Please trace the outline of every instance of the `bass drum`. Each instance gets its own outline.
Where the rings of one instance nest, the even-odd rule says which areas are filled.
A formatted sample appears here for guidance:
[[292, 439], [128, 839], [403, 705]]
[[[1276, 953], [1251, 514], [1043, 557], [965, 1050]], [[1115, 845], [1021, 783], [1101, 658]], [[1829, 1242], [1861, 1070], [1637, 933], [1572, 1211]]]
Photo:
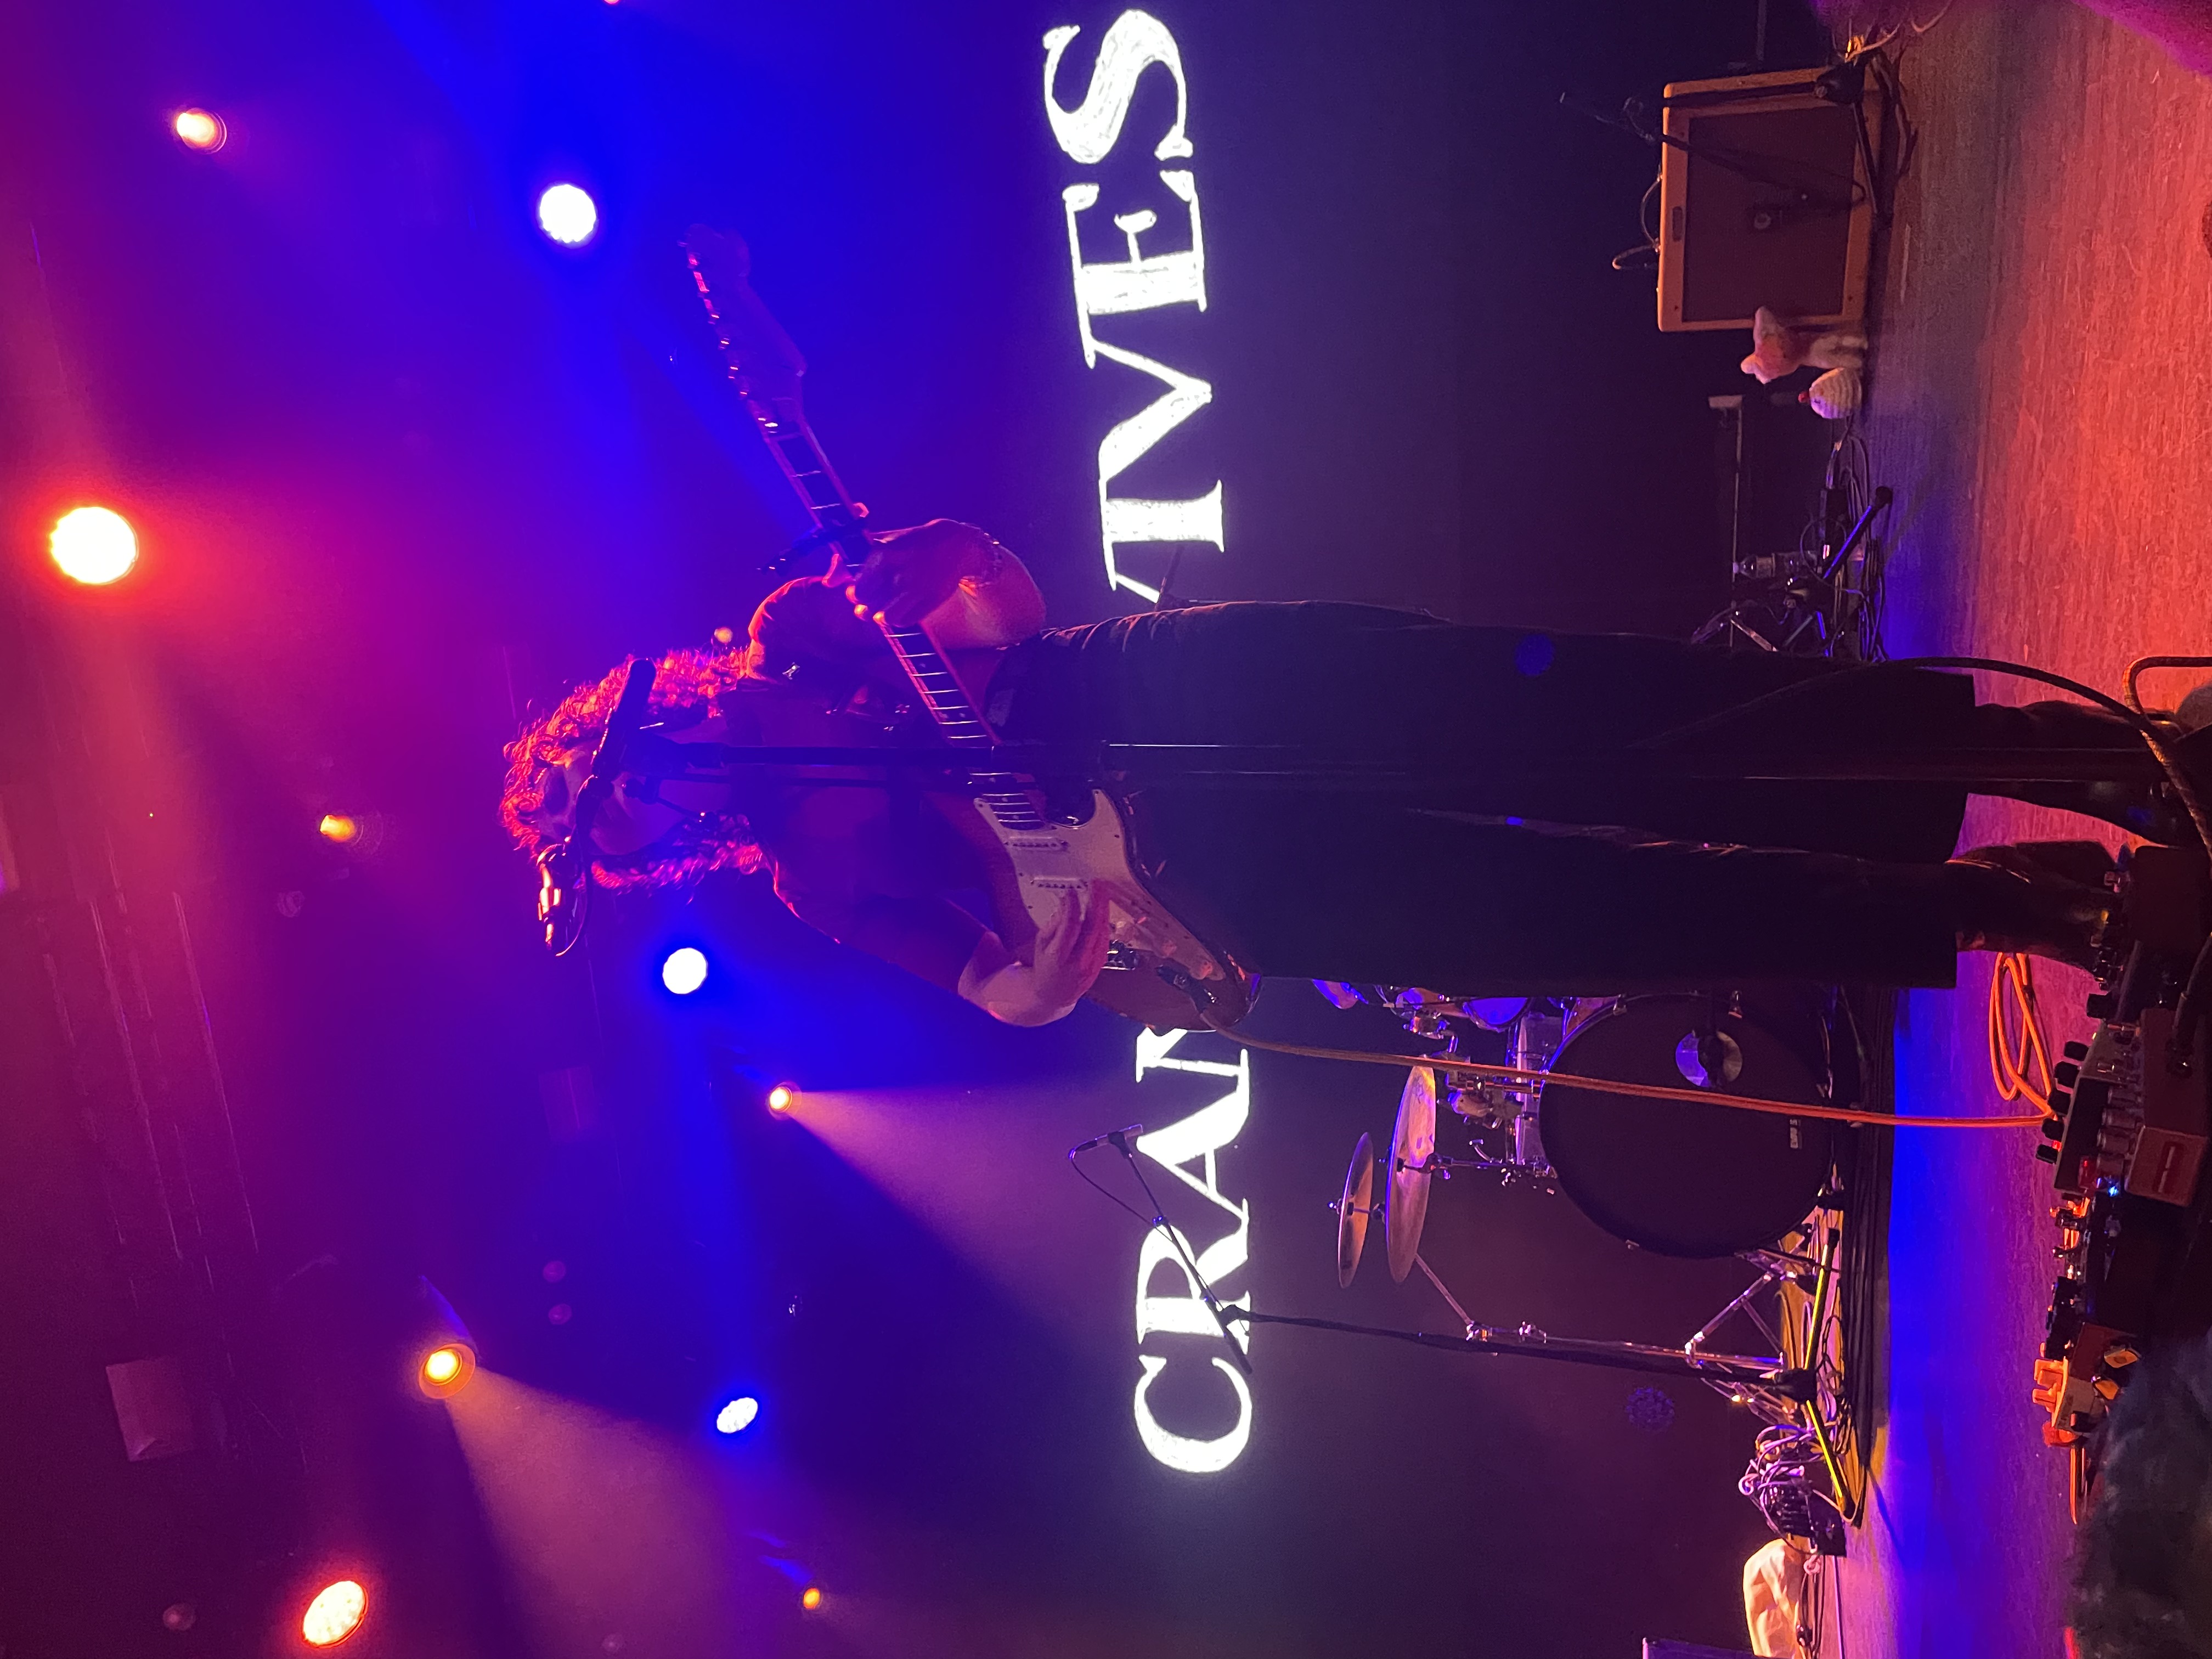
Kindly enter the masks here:
[[1810, 1028], [1795, 1045], [1755, 1018], [1722, 1010], [1707, 996], [1668, 994], [1598, 1004], [1569, 1027], [1540, 1092], [1540, 1123], [1546, 1155], [1564, 1191], [1604, 1231], [1658, 1254], [1705, 1259], [1771, 1245], [1808, 1216], [1827, 1182], [1836, 1149], [1836, 1123], [1609, 1093], [1574, 1087], [1573, 1076], [1679, 1088], [1699, 1087], [1773, 1100], [1813, 1103], [1821, 1101], [1819, 1023], [1810, 1013], [1799, 1016]]

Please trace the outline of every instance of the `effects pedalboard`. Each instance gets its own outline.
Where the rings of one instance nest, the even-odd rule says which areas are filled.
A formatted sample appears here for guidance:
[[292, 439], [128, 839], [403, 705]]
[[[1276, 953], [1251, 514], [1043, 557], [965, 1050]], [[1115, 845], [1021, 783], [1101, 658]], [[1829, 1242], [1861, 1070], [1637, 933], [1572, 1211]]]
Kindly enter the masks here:
[[2051, 1112], [2035, 1156], [2054, 1167], [2058, 1267], [2033, 1397], [2051, 1413], [2043, 1431], [2047, 1444], [2076, 1448], [2102, 1424], [2137, 1359], [2154, 1347], [2212, 1330], [2212, 1232], [2202, 1176], [2212, 1120], [2212, 1060], [2201, 1042], [2212, 969], [2203, 862], [2191, 853], [2156, 847], [2137, 848], [2123, 864], [2118, 881], [2129, 943], [2102, 969], [2086, 1010], [2096, 1024], [2088, 1042], [2069, 1042], [2053, 1072]]

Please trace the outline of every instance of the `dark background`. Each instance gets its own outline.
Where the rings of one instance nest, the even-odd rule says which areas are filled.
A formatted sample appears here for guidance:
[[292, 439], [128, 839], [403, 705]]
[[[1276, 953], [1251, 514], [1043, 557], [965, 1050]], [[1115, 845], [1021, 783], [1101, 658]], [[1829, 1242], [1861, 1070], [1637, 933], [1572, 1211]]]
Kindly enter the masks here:
[[[1080, 23], [1059, 91], [1075, 100], [1113, 7], [387, 3], [89, 5], [25, 12], [0, 72], [15, 141], [1, 166], [8, 718], [0, 803], [15, 823], [25, 890], [0, 896], [7, 978], [6, 1546], [0, 1612], [9, 1656], [247, 1652], [323, 1565], [350, 1565], [388, 1595], [357, 1642], [416, 1653], [1622, 1653], [1644, 1634], [1740, 1642], [1739, 1563], [1765, 1534], [1734, 1488], [1751, 1425], [1711, 1396], [1674, 1386], [1671, 1427], [1638, 1427], [1627, 1377], [1264, 1333], [1252, 1447], [1222, 1475], [1176, 1475], [1145, 1457], [1130, 1422], [1136, 1223], [1077, 1182], [1060, 1155], [1077, 1138], [1203, 1101], [1208, 1079], [1131, 1076], [1132, 1030], [1097, 1012], [1019, 1033], [808, 933], [755, 881], [608, 906], [581, 958], [551, 965], [532, 939], [530, 873], [493, 821], [498, 747], [526, 713], [622, 656], [742, 625], [798, 520], [718, 380], [673, 239], [694, 218], [741, 228], [763, 295], [809, 354], [815, 424], [880, 521], [969, 518], [1020, 551], [1066, 622], [1115, 611], [1097, 551], [1095, 446], [1155, 387], [1077, 349], [1059, 191], [1079, 176], [1124, 184], [1165, 118], [1165, 76], [1151, 72], [1114, 162], [1082, 170], [1055, 149], [1039, 101], [1043, 31]], [[1121, 482], [1125, 493], [1226, 492], [1227, 550], [1189, 550], [1175, 583], [1187, 598], [1363, 599], [1487, 622], [1685, 633], [1723, 597], [1707, 395], [1746, 390], [1735, 337], [1660, 337], [1648, 276], [1616, 274], [1653, 154], [1557, 106], [1566, 89], [1609, 103], [1750, 58], [1751, 5], [1338, 5], [1158, 6], [1182, 48], [1208, 252], [1209, 309], [1101, 321], [1099, 332], [1211, 380], [1214, 401]], [[54, 948], [106, 869], [189, 918], [253, 1222], [226, 1327], [123, 1292], [112, 1151], [87, 1129], [81, 1033], [52, 1019]], [[1558, 1200], [1462, 1183], [1437, 1195], [1430, 1257], [1481, 1316], [1677, 1342], [1743, 1281], [1739, 1269], [1632, 1256]], [[1388, 1129], [1392, 1076], [1258, 1056], [1251, 1127], [1222, 1160], [1224, 1187], [1255, 1204], [1252, 1290], [1263, 1307], [1448, 1327], [1419, 1285], [1333, 1287], [1329, 1201], [1357, 1132]], [[453, 1299], [495, 1371], [446, 1415], [385, 1389], [368, 1311], [420, 1272]], [[185, 1457], [125, 1465], [100, 1367], [177, 1350], [227, 1412]], [[113, 591], [65, 591], [42, 557], [54, 514], [92, 500], [133, 518], [145, 556]], [[1396, 1031], [1278, 985], [1260, 1030], [1381, 1045]], [[531, 204], [557, 178], [592, 191], [602, 232], [580, 252], [544, 240]], [[708, 949], [708, 988], [679, 1004], [653, 975], [673, 944]], [[188, 154], [165, 125], [187, 103], [226, 117], [223, 151]], [[723, 1446], [705, 1424], [741, 1388], [767, 1402], [757, 1429]], [[1777, 9], [1769, 66], [1818, 55], [1810, 22]], [[796, 1124], [760, 1110], [778, 1078], [808, 1091]], [[315, 836], [329, 810], [369, 825], [353, 848]]]

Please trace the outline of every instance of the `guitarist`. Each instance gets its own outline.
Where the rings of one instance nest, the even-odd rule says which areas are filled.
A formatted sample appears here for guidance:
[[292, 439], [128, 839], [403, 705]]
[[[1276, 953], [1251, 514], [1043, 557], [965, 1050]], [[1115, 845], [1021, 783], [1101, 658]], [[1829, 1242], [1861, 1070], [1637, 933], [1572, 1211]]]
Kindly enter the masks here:
[[[1299, 790], [1153, 786], [1136, 800], [1139, 849], [1159, 896], [1196, 929], [1262, 975], [1426, 987], [1458, 994], [1609, 994], [1775, 977], [1948, 987], [1959, 949], [2021, 949], [2081, 963], [2116, 923], [2105, 848], [2092, 842], [1983, 848], [1953, 860], [1966, 791], [1929, 783], [1571, 781], [1503, 799], [1483, 784], [1485, 755], [1637, 741], [1695, 726], [1705, 744], [1759, 747], [2138, 747], [2131, 726], [2077, 704], [1979, 705], [1963, 676], [1719, 651], [1654, 639], [1469, 627], [1376, 607], [1318, 603], [1200, 605], [1047, 630], [1043, 598], [1018, 559], [973, 526], [941, 520], [878, 537], [865, 567], [789, 582], [763, 602], [743, 646], [664, 658], [650, 707], [676, 743], [871, 745], [926, 741], [928, 730], [876, 621], [923, 627], [1004, 739], [1277, 744], [1449, 769], [1455, 781], [1420, 799]], [[770, 872], [779, 896], [803, 920], [1021, 1025], [1062, 1018], [1097, 981], [1108, 946], [1104, 904], [1068, 905], [1041, 932], [1029, 921], [1002, 850], [963, 794], [926, 782], [734, 767], [678, 781], [625, 776], [592, 826], [602, 888], [684, 884], [717, 869]], [[620, 669], [574, 692], [512, 743], [501, 815], [518, 843], [532, 853], [561, 839], [623, 677]], [[2080, 783], [2017, 792], [2160, 840], [2186, 841], [2187, 822], [2159, 791]]]

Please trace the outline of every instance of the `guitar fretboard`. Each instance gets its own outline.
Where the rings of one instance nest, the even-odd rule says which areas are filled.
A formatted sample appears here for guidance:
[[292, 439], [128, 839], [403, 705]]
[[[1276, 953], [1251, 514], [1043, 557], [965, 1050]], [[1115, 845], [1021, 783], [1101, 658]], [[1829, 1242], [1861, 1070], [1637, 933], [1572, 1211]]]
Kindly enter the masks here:
[[[954, 748], [989, 752], [996, 750], [997, 738], [975, 708], [963, 687], [921, 628], [894, 628], [885, 624], [884, 635], [947, 744]], [[971, 773], [977, 797], [1004, 829], [1040, 830], [1045, 827], [1024, 777], [992, 767]]]
[[[757, 395], [701, 270], [699, 284], [732, 380], [776, 461], [825, 541], [838, 548], [855, 567], [867, 556], [868, 544], [859, 510], [817, 442], [796, 396], [768, 398]], [[987, 755], [997, 749], [997, 738], [926, 631], [918, 627], [897, 628], [881, 623], [884, 636], [948, 746]], [[969, 775], [976, 799], [1006, 831], [1041, 830], [1046, 827], [1024, 777], [1000, 768], [981, 766]]]

